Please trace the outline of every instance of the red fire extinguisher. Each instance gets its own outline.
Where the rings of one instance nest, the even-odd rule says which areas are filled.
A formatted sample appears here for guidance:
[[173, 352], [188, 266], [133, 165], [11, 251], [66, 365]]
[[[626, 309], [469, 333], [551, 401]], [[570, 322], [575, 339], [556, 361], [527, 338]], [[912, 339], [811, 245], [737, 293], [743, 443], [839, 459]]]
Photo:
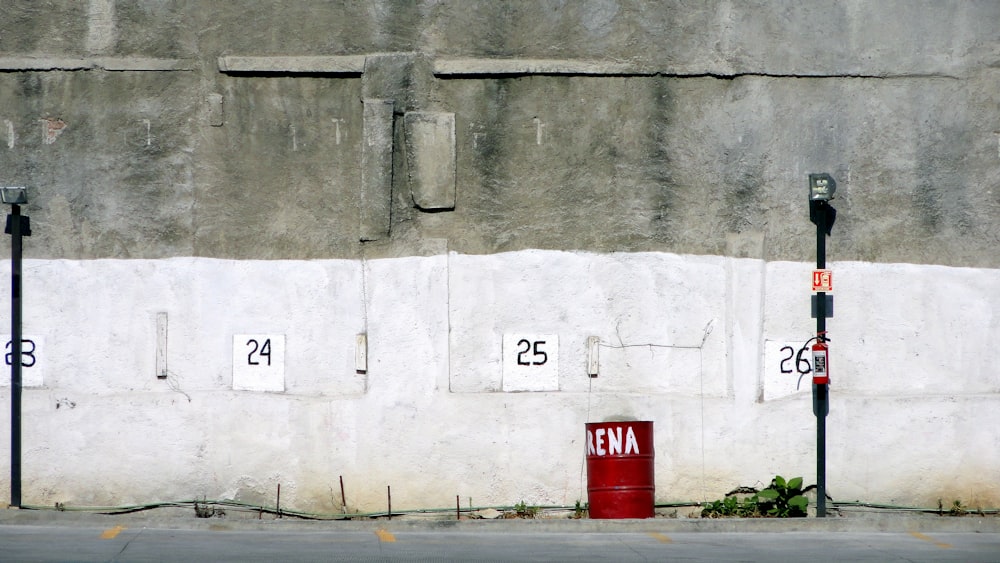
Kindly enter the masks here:
[[812, 346], [813, 368], [813, 383], [819, 385], [826, 385], [830, 384], [829, 375], [828, 351], [827, 340], [824, 334], [819, 334], [816, 339], [816, 343]]

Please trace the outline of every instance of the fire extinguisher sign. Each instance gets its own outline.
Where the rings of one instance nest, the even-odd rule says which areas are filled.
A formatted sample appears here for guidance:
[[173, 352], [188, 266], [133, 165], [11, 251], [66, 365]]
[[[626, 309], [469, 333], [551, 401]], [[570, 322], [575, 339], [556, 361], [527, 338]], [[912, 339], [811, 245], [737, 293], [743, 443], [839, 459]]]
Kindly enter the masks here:
[[828, 350], [826, 346], [823, 342], [818, 342], [812, 346], [813, 366], [813, 383], [820, 385], [828, 385], [830, 382], [828, 367]]
[[832, 271], [828, 269], [815, 269], [812, 273], [812, 292], [833, 292], [832, 283]]
[[813, 350], [813, 366], [814, 377], [819, 378], [825, 378], [827, 375], [827, 350]]

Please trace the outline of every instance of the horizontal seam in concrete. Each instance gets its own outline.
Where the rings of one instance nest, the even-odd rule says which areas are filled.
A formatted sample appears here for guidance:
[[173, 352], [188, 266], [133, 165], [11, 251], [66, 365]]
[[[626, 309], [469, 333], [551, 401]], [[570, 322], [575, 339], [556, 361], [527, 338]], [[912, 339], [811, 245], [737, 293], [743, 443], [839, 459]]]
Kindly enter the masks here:
[[682, 78], [692, 78], [703, 77], [730, 80], [745, 77], [750, 77], [802, 79], [917, 79], [938, 78], [956, 80], [962, 80], [960, 76], [935, 73], [892, 73], [874, 74], [852, 73], [818, 73], [814, 74], [792, 73], [746, 72], [727, 74], [712, 73], [692, 74], [672, 74], [662, 73], [658, 75]]
[[[433, 74], [440, 77], [464, 78], [535, 76], [571, 76], [709, 78], [732, 80], [745, 77], [816, 79], [916, 79], [937, 78], [960, 80], [960, 76], [940, 73], [791, 73], [760, 71], [732, 72], [685, 72], [651, 69], [637, 65], [606, 61], [559, 59], [504, 59], [461, 58], [435, 60]], [[337, 56], [226, 56], [217, 58], [219, 71], [228, 74], [279, 74], [360, 75], [364, 74], [366, 58], [380, 53]], [[88, 71], [93, 70], [133, 72], [192, 71], [193, 67], [188, 60], [133, 57], [68, 57], [28, 56], [24, 57], [0, 57], [0, 72]]]

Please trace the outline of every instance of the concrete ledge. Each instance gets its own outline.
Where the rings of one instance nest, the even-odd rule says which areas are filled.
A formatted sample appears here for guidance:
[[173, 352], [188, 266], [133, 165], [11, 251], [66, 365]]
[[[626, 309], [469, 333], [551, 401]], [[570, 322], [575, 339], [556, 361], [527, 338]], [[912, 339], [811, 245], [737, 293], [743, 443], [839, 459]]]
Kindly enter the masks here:
[[178, 59], [165, 59], [133, 57], [94, 57], [82, 58], [70, 57], [28, 56], [26, 57], [0, 57], [0, 71], [67, 71], [90, 70], [123, 71], [188, 71], [193, 69], [189, 61]]
[[499, 59], [477, 58], [443, 58], [434, 60], [433, 70], [434, 74], [440, 76], [475, 75], [530, 75], [537, 74], [560, 75], [614, 75], [653, 76], [659, 72], [633, 64], [611, 61], [560, 59]]
[[218, 59], [219, 71], [225, 73], [278, 73], [321, 74], [355, 74], [359, 75], [364, 72], [366, 55], [348, 55], [346, 56], [223, 56]]

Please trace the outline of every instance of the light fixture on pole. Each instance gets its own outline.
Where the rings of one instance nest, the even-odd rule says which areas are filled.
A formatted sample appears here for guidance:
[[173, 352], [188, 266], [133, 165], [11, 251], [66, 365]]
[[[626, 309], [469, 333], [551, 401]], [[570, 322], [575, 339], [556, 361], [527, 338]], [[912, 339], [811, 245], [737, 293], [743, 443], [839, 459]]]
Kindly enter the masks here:
[[836, 182], [829, 173], [819, 173], [817, 174], [809, 174], [810, 201], [828, 201], [832, 199], [836, 190]]
[[7, 218], [5, 233], [12, 235], [11, 321], [11, 352], [9, 356], [11, 369], [11, 499], [10, 506], [19, 508], [21, 504], [21, 442], [22, 346], [21, 289], [22, 237], [31, 235], [29, 217], [21, 215], [20, 206], [28, 203], [27, 189], [23, 187], [0, 187], [0, 203], [11, 205], [11, 213]]

